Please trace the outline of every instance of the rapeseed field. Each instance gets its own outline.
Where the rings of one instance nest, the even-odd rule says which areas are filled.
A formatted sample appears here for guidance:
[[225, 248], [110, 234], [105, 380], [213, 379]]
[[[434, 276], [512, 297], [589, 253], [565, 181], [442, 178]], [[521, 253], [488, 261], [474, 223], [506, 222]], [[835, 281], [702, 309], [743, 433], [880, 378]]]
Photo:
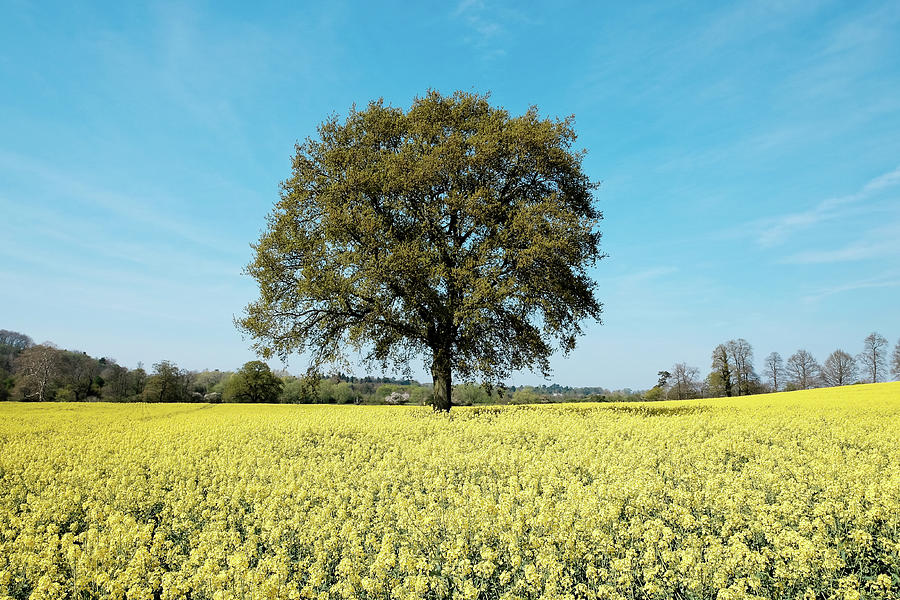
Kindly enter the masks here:
[[0, 404], [0, 598], [230, 599], [235, 598], [383, 599], [668, 598], [895, 598], [900, 596], [900, 382], [738, 398], [667, 403], [457, 408], [448, 417], [419, 407], [90, 404]]

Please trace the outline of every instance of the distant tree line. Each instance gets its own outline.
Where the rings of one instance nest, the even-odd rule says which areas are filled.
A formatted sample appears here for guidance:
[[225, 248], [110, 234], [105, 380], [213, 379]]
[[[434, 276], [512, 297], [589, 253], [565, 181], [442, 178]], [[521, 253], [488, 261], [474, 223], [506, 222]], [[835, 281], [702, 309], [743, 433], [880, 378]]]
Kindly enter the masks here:
[[[433, 402], [433, 387], [408, 378], [376, 377], [371, 376], [359, 377], [338, 373], [329, 377], [295, 377], [283, 371], [273, 372], [265, 362], [251, 361], [236, 371], [205, 370], [192, 371], [179, 368], [176, 363], [166, 360], [153, 364], [149, 372], [139, 363], [135, 369], [128, 369], [109, 357], [96, 358], [79, 351], [61, 349], [50, 342], [35, 344], [29, 335], [0, 329], [0, 401], [200, 402], [370, 404], [404, 404], [427, 405]], [[452, 402], [456, 405], [586, 401], [633, 401], [642, 399], [640, 392], [628, 389], [612, 391], [599, 387], [572, 387], [559, 384], [502, 388], [463, 383], [452, 387]]]
[[358, 378], [339, 374], [333, 377], [316, 379], [294, 377], [284, 372], [273, 372], [265, 362], [250, 361], [234, 372], [215, 370], [189, 371], [168, 360], [157, 362], [147, 372], [140, 363], [136, 369], [128, 369], [109, 357], [95, 358], [83, 352], [61, 349], [49, 342], [36, 345], [28, 335], [0, 329], [0, 401], [73, 401], [141, 402], [348, 403], [383, 403], [395, 391], [402, 389], [399, 398], [412, 403], [428, 403], [430, 389], [412, 380], [370, 377]]
[[[384, 377], [357, 377], [338, 373], [329, 377], [295, 377], [283, 371], [273, 372], [265, 362], [251, 360], [236, 371], [205, 370], [192, 371], [179, 368], [173, 361], [161, 360], [147, 372], [141, 364], [130, 370], [108, 357], [94, 358], [83, 352], [61, 349], [49, 342], [36, 345], [28, 335], [0, 329], [0, 401], [200, 402], [370, 404], [401, 404], [430, 405], [433, 400], [433, 386], [408, 379]], [[590, 401], [609, 402], [736, 396], [777, 391], [884, 381], [889, 375], [900, 379], [900, 340], [888, 357], [889, 342], [876, 332], [865, 338], [862, 350], [855, 357], [838, 348], [820, 365], [806, 349], [800, 349], [785, 361], [777, 351], [766, 356], [758, 373], [752, 346], [743, 338], [717, 345], [711, 355], [710, 372], [702, 379], [698, 368], [681, 363], [659, 373], [658, 383], [647, 391], [558, 385], [494, 387], [465, 383], [452, 386], [452, 401], [454, 405], [519, 404]]]
[[778, 352], [770, 352], [763, 361], [760, 374], [756, 371], [753, 348], [745, 339], [741, 338], [720, 344], [712, 351], [710, 369], [705, 378], [701, 378], [699, 368], [678, 362], [668, 370], [658, 371], [658, 383], [644, 394], [644, 399], [651, 400], [738, 396], [771, 392], [839, 386], [861, 383], [874, 383], [887, 380], [889, 375], [900, 380], [900, 341], [894, 346], [892, 354], [888, 357], [889, 341], [876, 331], [865, 337], [861, 351], [855, 357], [842, 349], [836, 349], [820, 364], [811, 353], [804, 349], [799, 349], [785, 360]]

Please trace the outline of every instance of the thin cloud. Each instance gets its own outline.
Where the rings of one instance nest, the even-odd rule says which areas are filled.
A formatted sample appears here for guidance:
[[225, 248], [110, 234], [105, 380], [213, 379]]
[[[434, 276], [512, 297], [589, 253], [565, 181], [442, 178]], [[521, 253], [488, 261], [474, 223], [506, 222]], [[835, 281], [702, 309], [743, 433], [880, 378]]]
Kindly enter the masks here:
[[846, 207], [860, 203], [883, 191], [896, 186], [900, 183], [900, 165], [893, 170], [869, 181], [857, 191], [848, 195], [825, 199], [809, 210], [787, 214], [764, 221], [759, 224], [757, 242], [764, 247], [769, 247], [779, 244], [796, 231], [839, 218], [843, 213]]
[[[869, 230], [856, 241], [837, 248], [832, 247], [828, 248], [801, 252], [785, 257], [779, 262], [789, 264], [824, 264], [868, 260], [883, 260], [900, 254], [900, 220], [887, 225]], [[876, 186], [884, 183], [875, 181]]]
[[785, 258], [781, 262], [791, 264], [824, 264], [840, 262], [847, 262], [882, 258], [896, 254], [900, 249], [897, 242], [893, 240], [875, 242], [857, 242], [838, 249], [801, 252]]
[[631, 285], [660, 278], [678, 271], [677, 267], [665, 266], [650, 268], [619, 277], [619, 285]]
[[813, 294], [806, 296], [803, 300], [807, 303], [813, 303], [822, 299], [833, 295], [856, 291], [870, 289], [876, 289], [900, 287], [900, 278], [896, 277], [887, 277], [862, 280], [825, 288]]
[[65, 190], [69, 195], [86, 204], [101, 208], [144, 227], [151, 227], [179, 237], [185, 241], [221, 252], [224, 248], [222, 241], [199, 234], [193, 225], [183, 220], [167, 218], [151, 208], [145, 207], [146, 201], [142, 203], [132, 197], [91, 185], [63, 171], [55, 169], [37, 160], [0, 149], [0, 171], [5, 170], [33, 175], [36, 179], [57, 189]]
[[462, 21], [472, 33], [465, 41], [483, 53], [483, 59], [494, 59], [506, 55], [506, 50], [503, 46], [510, 33], [506, 25], [510, 24], [519, 25], [523, 24], [532, 25], [536, 24], [530, 18], [523, 13], [511, 8], [492, 5], [484, 0], [460, 0], [451, 13], [454, 18]]

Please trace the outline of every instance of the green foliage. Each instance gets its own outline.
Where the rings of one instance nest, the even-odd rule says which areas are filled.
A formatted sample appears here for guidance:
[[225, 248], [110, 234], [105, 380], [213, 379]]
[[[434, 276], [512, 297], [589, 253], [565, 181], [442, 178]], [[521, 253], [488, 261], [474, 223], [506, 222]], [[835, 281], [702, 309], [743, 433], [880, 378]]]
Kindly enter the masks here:
[[10, 399], [11, 393], [15, 383], [14, 377], [5, 369], [0, 368], [0, 402], [5, 401]]
[[646, 392], [643, 397], [646, 401], [657, 401], [665, 399], [665, 390], [658, 385], [652, 388]]
[[129, 396], [129, 370], [108, 360], [102, 372], [103, 385], [101, 386], [100, 393], [102, 400], [110, 402], [119, 402], [127, 400]]
[[726, 344], [720, 344], [713, 350], [711, 367], [713, 370], [707, 378], [708, 387], [711, 395], [716, 396], [732, 396], [733, 389], [732, 382], [733, 375], [732, 370], [731, 355]]
[[536, 393], [533, 387], [527, 386], [518, 389], [514, 392], [511, 399], [511, 403], [516, 404], [532, 404], [541, 402], [545, 398]]
[[303, 380], [298, 378], [290, 377], [283, 380], [283, 388], [278, 400], [279, 403], [292, 404], [309, 403], [313, 397], [308, 392], [307, 386], [305, 386]]
[[328, 380], [324, 380], [318, 384], [318, 400], [320, 403], [335, 404], [349, 404], [354, 402], [357, 396], [348, 382], [335, 382]]
[[[33, 346], [33, 340], [28, 336], [18, 332], [2, 329], [0, 329], [0, 381], [13, 371], [16, 357], [24, 350]], [[0, 399], [5, 399], [4, 392], [1, 388], [0, 390]], [[10, 384], [6, 389], [12, 389]], [[5, 387], [0, 384], [0, 388]]]
[[268, 365], [261, 361], [251, 361], [244, 364], [242, 368], [229, 378], [225, 386], [223, 401], [228, 402], [273, 403], [277, 402], [282, 391], [283, 381], [274, 375]]
[[604, 256], [599, 250], [601, 213], [593, 206], [594, 183], [581, 171], [582, 153], [572, 149], [575, 137], [572, 119], [541, 119], [534, 108], [517, 118], [489, 104], [486, 96], [459, 92], [447, 97], [431, 91], [407, 111], [372, 101], [364, 111], [352, 110], [343, 123], [335, 116], [320, 125], [317, 137], [297, 145], [292, 174], [282, 185], [282, 193], [246, 271], [260, 284], [260, 298], [248, 306], [238, 325], [255, 339], [254, 346], [264, 357], [310, 351], [312, 372], [325, 364], [342, 362], [348, 349], [364, 352], [369, 362], [406, 368], [412, 358], [424, 355], [432, 368], [437, 408], [449, 409], [452, 375], [499, 382], [513, 370], [537, 367], [546, 373], [554, 349], [572, 350], [583, 319], [600, 319], [601, 308], [586, 270]]
[[221, 393], [224, 392], [224, 380], [230, 377], [231, 373], [216, 369], [212, 371], [206, 370], [194, 374], [192, 381], [192, 390], [204, 395], [217, 392]]
[[82, 401], [98, 398], [101, 394], [100, 390], [103, 382], [100, 376], [105, 364], [83, 352], [71, 351], [60, 351], [61, 364], [59, 368], [60, 374], [58, 384], [68, 389], [72, 395], [65, 395], [73, 401]]
[[481, 404], [499, 403], [502, 399], [497, 391], [493, 390], [489, 391], [486, 386], [469, 383], [455, 386], [453, 392], [453, 405], [467, 406]]
[[56, 389], [54, 400], [60, 402], [73, 402], [78, 401], [76, 393], [71, 387], [66, 386]]
[[409, 386], [396, 384], [382, 384], [377, 387], [374, 395], [375, 401], [382, 402], [387, 397], [395, 392], [402, 393], [409, 393]]
[[154, 374], [148, 378], [141, 397], [147, 402], [188, 402], [190, 399], [188, 387], [188, 374], [177, 367], [175, 363], [165, 360], [153, 365]]
[[706, 387], [708, 396], [715, 397], [723, 397], [731, 395], [731, 387], [730, 374], [726, 374], [723, 369], [711, 371], [706, 378]]

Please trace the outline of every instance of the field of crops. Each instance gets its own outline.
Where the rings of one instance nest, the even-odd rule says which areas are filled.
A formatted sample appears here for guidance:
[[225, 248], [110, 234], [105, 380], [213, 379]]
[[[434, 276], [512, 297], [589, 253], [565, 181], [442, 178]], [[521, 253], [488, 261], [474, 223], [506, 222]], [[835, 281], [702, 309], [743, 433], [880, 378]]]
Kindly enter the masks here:
[[321, 406], [0, 404], [0, 598], [192, 598], [467, 598], [894, 598], [900, 596], [900, 382], [733, 399], [648, 404], [570, 405], [454, 409], [450, 417], [414, 407]]

